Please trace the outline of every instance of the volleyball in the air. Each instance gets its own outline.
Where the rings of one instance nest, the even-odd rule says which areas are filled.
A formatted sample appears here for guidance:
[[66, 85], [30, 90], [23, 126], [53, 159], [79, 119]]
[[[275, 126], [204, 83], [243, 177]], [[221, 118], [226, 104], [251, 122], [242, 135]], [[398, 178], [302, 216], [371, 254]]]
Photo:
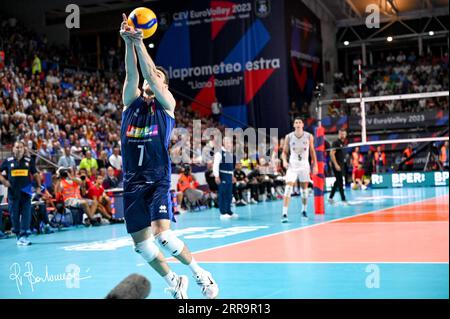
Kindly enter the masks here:
[[155, 13], [151, 10], [147, 8], [143, 7], [138, 7], [131, 12], [128, 18], [128, 24], [133, 27], [139, 29], [143, 30], [143, 38], [145, 39], [150, 37], [154, 34], [156, 30], [158, 25], [157, 20]]

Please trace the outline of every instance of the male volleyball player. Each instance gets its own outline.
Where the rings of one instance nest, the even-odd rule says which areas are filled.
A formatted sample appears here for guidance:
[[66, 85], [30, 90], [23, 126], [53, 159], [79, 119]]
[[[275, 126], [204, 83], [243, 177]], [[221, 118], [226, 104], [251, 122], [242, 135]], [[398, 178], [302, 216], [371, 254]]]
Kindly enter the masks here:
[[[124, 214], [127, 230], [135, 243], [135, 251], [143, 257], [156, 272], [164, 278], [169, 286], [166, 290], [176, 299], [187, 299], [188, 278], [184, 275], [180, 276], [171, 271], [158, 245], [191, 269], [198, 285], [201, 287], [203, 295], [208, 298], [217, 298], [219, 288], [210, 273], [200, 267], [194, 259], [186, 245], [180, 240], [170, 228], [170, 222], [175, 220], [172, 212], [170, 192], [171, 166], [168, 149], [171, 132], [175, 122], [174, 117], [175, 100], [168, 88], [168, 76], [164, 69], [156, 66], [145, 48], [140, 30], [133, 30], [128, 26], [126, 16], [124, 13], [120, 33], [126, 44], [125, 62], [126, 74], [123, 90], [123, 101], [124, 105], [121, 130], [121, 141], [124, 177]], [[136, 52], [144, 79], [142, 96], [138, 87], [139, 79]]]
[[[284, 223], [288, 222], [288, 209], [293, 188], [297, 180], [299, 180], [301, 188], [300, 187], [302, 207], [302, 218], [307, 219], [307, 215], [308, 187], [311, 180], [310, 175], [311, 171], [309, 158], [311, 157], [313, 168], [313, 174], [317, 174], [317, 159], [314, 147], [314, 139], [313, 135], [305, 131], [303, 120], [299, 117], [294, 118], [294, 131], [290, 133], [286, 136], [282, 155], [281, 155], [284, 167], [287, 169], [286, 176], [286, 185], [283, 203], [282, 218], [282, 222]], [[289, 158], [289, 162], [287, 159], [288, 153], [290, 153]]]

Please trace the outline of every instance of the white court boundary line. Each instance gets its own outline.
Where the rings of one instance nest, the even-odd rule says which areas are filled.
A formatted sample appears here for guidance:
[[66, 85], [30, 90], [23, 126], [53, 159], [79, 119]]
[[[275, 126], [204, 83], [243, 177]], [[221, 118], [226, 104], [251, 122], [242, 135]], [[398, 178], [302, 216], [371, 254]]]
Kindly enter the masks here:
[[[295, 231], [319, 226], [338, 221], [349, 219], [356, 217], [377, 213], [390, 209], [403, 206], [410, 205], [433, 200], [439, 199], [443, 197], [449, 196], [449, 194], [444, 194], [446, 195], [442, 195], [435, 197], [429, 198], [424, 200], [424, 199], [403, 204], [399, 205], [395, 205], [381, 209], [373, 211], [335, 219], [314, 224], [287, 230], [257, 237], [237, 242], [221, 245], [211, 248], [209, 248], [193, 252], [191, 253], [194, 254], [201, 253], [213, 250], [245, 243], [260, 239], [279, 235], [284, 234]], [[373, 261], [369, 263], [374, 263]]]

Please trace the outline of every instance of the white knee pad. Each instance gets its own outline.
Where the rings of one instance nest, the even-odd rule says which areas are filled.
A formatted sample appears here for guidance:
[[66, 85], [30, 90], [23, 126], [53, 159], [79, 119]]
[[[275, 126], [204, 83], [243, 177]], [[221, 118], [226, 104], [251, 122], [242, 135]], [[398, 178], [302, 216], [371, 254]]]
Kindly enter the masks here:
[[301, 188], [300, 191], [302, 200], [303, 199], [307, 199], [308, 197], [309, 189], [305, 189]]
[[155, 241], [153, 237], [151, 237], [147, 239], [146, 240], [136, 244], [135, 247], [135, 251], [143, 257], [145, 261], [150, 262], [151, 262], [157, 257], [159, 253], [159, 249], [157, 245], [156, 246]]
[[155, 236], [156, 240], [160, 244], [162, 248], [169, 252], [172, 256], [178, 256], [182, 251], [184, 247], [184, 243], [180, 239], [176, 237], [172, 230], [167, 230], [162, 232]]
[[290, 198], [293, 190], [293, 186], [287, 185], [286, 184], [284, 196], [289, 198], [289, 196]]

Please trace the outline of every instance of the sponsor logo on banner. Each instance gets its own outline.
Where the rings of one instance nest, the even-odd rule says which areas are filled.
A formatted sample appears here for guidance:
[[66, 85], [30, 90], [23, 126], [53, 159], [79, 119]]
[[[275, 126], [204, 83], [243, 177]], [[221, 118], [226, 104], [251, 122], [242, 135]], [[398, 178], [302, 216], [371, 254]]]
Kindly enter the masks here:
[[372, 177], [372, 184], [374, 185], [378, 185], [383, 183], [383, 176], [381, 175], [373, 174]]
[[392, 174], [392, 186], [395, 187], [403, 187], [405, 183], [406, 184], [419, 184], [424, 183], [426, 178], [424, 173], [415, 172], [413, 173], [409, 172], [407, 173], [396, 173]]
[[168, 29], [168, 28], [170, 24], [170, 16], [167, 12], [163, 12], [159, 14], [158, 27], [159, 29], [164, 31], [164, 30]]
[[415, 172], [397, 173], [389, 174], [391, 173], [381, 174], [373, 174], [371, 179], [373, 188], [387, 188], [396, 187], [400, 188], [404, 187], [443, 186], [449, 186], [449, 171], [443, 171], [445, 172], [438, 171], [440, 172]]
[[434, 172], [435, 185], [438, 186], [444, 186], [448, 185], [449, 176], [449, 172], [447, 171], [443, 172]]
[[255, 15], [260, 18], [264, 18], [268, 16], [270, 13], [271, 9], [270, 0], [255, 0], [254, 3], [255, 3], [254, 8], [255, 6]]

